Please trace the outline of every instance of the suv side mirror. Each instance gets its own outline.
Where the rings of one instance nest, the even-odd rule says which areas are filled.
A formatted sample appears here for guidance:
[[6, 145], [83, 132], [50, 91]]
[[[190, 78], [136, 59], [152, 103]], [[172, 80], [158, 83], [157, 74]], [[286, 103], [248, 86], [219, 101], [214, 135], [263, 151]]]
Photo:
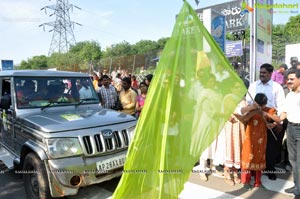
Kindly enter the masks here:
[[9, 109], [11, 105], [11, 97], [9, 95], [5, 95], [1, 97], [0, 102], [0, 107], [3, 109]]

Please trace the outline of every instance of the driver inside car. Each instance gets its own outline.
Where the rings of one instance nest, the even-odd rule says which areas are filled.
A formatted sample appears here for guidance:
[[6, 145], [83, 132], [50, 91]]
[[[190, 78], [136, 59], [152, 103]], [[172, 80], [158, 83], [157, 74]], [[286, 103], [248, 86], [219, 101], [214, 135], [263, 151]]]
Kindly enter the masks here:
[[18, 91], [17, 92], [18, 106], [25, 106], [29, 104], [32, 100], [36, 93], [35, 92], [35, 83], [31, 80], [26, 80], [23, 86], [19, 87]]
[[50, 84], [48, 89], [48, 95], [49, 101], [54, 102], [69, 102], [70, 100], [67, 94], [64, 93], [65, 89], [65, 84], [63, 82], [59, 81], [55, 81], [51, 83]]

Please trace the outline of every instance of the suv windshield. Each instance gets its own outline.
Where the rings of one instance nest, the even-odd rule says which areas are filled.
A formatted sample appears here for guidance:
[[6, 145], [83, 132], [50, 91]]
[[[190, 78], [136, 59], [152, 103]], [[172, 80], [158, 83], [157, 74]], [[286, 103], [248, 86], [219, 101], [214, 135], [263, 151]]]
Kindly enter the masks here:
[[58, 77], [16, 77], [14, 83], [15, 81], [15, 90], [17, 98], [17, 105], [19, 109], [26, 108], [54, 106], [61, 106], [78, 105], [79, 101], [81, 104], [90, 103], [100, 103], [96, 92], [95, 91], [90, 78], [86, 77], [74, 77], [70, 78]]

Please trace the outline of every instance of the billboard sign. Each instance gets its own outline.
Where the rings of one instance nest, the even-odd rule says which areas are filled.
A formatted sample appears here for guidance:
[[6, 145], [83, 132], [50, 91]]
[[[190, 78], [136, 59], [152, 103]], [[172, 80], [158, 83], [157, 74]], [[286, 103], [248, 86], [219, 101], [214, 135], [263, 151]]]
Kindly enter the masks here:
[[[271, 10], [267, 9], [261, 9], [257, 8], [255, 9], [256, 13], [256, 24], [255, 22], [256, 28], [256, 66], [259, 67], [263, 64], [266, 63], [272, 63], [272, 32], [273, 16]], [[273, 0], [261, 0], [258, 2], [264, 5], [273, 5]], [[257, 73], [256, 79], [259, 79], [259, 74]]]
[[232, 1], [208, 7], [195, 10], [199, 17], [202, 22], [203, 20], [203, 11], [206, 9], [211, 9], [223, 14], [226, 18], [226, 30], [227, 32], [231, 32], [245, 29], [248, 25], [248, 15], [242, 16], [240, 14], [242, 10], [241, 5], [241, 1], [237, 0], [238, 1]]
[[[203, 19], [205, 19], [203, 22], [203, 23], [207, 30], [212, 36], [216, 42], [223, 52], [225, 52], [226, 29], [225, 21], [225, 17], [223, 14], [211, 9], [205, 9], [203, 12]], [[210, 52], [210, 47], [206, 41], [204, 39], [203, 46], [204, 44], [204, 49], [208, 52]]]
[[227, 40], [226, 43], [226, 57], [230, 57], [241, 56], [243, 55], [242, 42], [241, 40], [237, 41], [231, 41]]
[[1, 71], [8, 70], [13, 70], [13, 60], [1, 60]]
[[225, 16], [220, 13], [216, 12], [213, 10], [211, 10], [211, 34], [214, 39], [219, 46], [222, 50], [224, 52], [225, 52], [225, 48], [226, 32], [226, 23]]

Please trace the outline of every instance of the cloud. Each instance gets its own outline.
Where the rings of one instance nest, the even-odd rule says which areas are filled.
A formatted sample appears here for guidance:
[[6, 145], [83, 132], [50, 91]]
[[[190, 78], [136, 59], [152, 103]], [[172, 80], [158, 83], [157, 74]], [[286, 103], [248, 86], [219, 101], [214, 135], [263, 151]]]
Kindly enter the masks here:
[[111, 21], [111, 17], [113, 16], [113, 12], [111, 11], [99, 11], [87, 10], [81, 9], [83, 10], [77, 10], [72, 12], [74, 13], [70, 13], [71, 19], [85, 26], [89, 26], [106, 27]]
[[42, 5], [33, 0], [22, 1], [18, 0], [11, 1], [9, 0], [1, 0], [0, 3], [1, 11], [0, 18], [0, 22], [4, 22], [12, 24], [12, 25], [17, 26], [21, 25], [25, 23], [35, 23], [42, 22], [42, 18], [43, 14], [40, 10]]

